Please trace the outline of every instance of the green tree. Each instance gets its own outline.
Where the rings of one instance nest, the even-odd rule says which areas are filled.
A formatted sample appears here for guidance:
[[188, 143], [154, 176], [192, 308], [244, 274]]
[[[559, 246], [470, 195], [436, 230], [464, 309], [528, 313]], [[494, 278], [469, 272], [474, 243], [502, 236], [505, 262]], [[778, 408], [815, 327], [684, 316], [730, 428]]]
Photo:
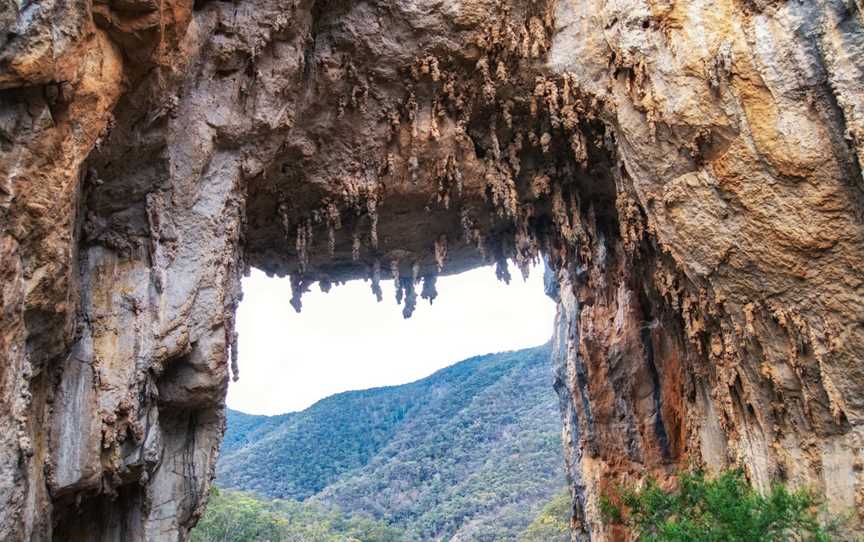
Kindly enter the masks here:
[[237, 492], [221, 492], [215, 487], [211, 492], [206, 512], [190, 535], [192, 542], [275, 542], [283, 540], [283, 529], [287, 524], [286, 520], [271, 510], [267, 504], [246, 494]]
[[570, 542], [570, 522], [572, 505], [569, 489], [565, 488], [551, 499], [527, 528], [518, 538], [518, 542]]
[[806, 490], [790, 491], [781, 485], [776, 485], [764, 496], [747, 482], [740, 470], [726, 471], [715, 478], [708, 478], [701, 470], [682, 474], [676, 487], [666, 491], [650, 478], [642, 489], [624, 491], [618, 499], [622, 506], [616, 506], [608, 495], [604, 498], [601, 507], [607, 521], [626, 523], [641, 542], [741, 542], [830, 541], [834, 528], [821, 525], [818, 515], [819, 501], [815, 494]]
[[205, 514], [191, 533], [191, 542], [401, 542], [405, 538], [403, 532], [382, 522], [360, 516], [348, 516], [317, 503], [280, 500], [266, 501], [247, 493], [213, 489]]

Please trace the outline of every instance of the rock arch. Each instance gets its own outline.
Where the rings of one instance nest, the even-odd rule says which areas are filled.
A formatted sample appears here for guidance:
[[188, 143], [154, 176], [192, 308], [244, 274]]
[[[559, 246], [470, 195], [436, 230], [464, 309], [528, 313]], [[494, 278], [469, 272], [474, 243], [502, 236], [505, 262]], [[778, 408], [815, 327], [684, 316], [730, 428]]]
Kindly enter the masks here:
[[297, 306], [310, 283], [399, 276], [408, 308], [417, 295], [434, 295], [434, 276], [512, 258], [521, 266], [543, 255], [554, 273], [547, 290], [559, 301], [553, 357], [574, 506], [574, 541], [610, 537], [597, 518], [597, 499], [606, 486], [652, 473], [661, 477], [692, 461], [714, 468], [740, 463], [758, 486], [777, 478], [823, 488], [834, 510], [859, 509], [864, 498], [864, 386], [862, 145], [861, 5], [837, 2], [590, 0], [432, 1], [253, 0], [245, 3], [131, 0], [92, 3], [43, 2], [3, 8], [0, 17], [9, 30], [0, 40], [0, 354], [0, 533], [9, 540], [181, 540], [201, 512], [221, 436], [240, 276], [250, 265], [292, 278]]

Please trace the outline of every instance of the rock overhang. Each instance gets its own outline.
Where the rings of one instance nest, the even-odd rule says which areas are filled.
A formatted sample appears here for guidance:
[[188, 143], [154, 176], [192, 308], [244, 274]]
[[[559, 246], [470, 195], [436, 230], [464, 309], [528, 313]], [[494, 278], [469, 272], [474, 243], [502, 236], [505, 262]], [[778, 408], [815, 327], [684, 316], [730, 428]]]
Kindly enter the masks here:
[[[17, 26], [0, 53], [3, 119], [0, 125], [0, 227], [2, 376], [0, 467], [13, 484], [3, 495], [0, 531], [24, 538], [90, 538], [123, 524], [133, 538], [183, 537], [200, 512], [219, 438], [228, 360], [236, 360], [233, 320], [243, 273], [250, 265], [291, 277], [299, 294], [311, 282], [397, 276], [407, 305], [418, 279], [432, 296], [435, 275], [511, 258], [522, 266], [544, 253], [554, 273], [559, 306], [553, 362], [561, 401], [577, 538], [608, 534], [595, 517], [597, 498], [608, 484], [647, 472], [667, 477], [672, 467], [694, 460], [713, 468], [742, 463], [757, 486], [784, 477], [826, 489], [835, 510], [861, 500], [861, 290], [861, 70], [852, 53], [862, 34], [857, 11], [835, 4], [766, 2], [432, 1], [366, 2], [257, 0], [253, 2], [125, 2], [59, 5], [49, 10], [0, 13]], [[58, 436], [42, 429], [66, 421], [81, 429]]]

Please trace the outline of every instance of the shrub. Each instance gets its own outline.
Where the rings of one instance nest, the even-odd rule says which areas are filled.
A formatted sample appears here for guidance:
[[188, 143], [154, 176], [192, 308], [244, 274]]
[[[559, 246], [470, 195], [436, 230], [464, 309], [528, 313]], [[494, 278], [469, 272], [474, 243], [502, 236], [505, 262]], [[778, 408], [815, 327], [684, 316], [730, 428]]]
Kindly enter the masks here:
[[622, 490], [615, 500], [606, 494], [601, 500], [601, 512], [606, 522], [626, 524], [640, 542], [737, 542], [830, 541], [837, 526], [828, 527], [820, 523], [818, 515], [819, 499], [813, 492], [805, 490], [790, 491], [781, 485], [774, 485], [766, 495], [762, 495], [747, 482], [740, 470], [732, 470], [710, 479], [701, 470], [681, 474], [677, 486], [671, 490], [664, 490], [651, 478], [640, 490]]

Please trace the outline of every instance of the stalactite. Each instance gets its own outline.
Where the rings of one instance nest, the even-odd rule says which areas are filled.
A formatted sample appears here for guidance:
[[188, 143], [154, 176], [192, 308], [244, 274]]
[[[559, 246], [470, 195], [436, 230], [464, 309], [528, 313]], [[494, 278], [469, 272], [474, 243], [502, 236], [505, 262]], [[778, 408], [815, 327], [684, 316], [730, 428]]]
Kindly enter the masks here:
[[395, 292], [395, 296], [397, 304], [401, 303], [403, 293], [403, 289], [402, 284], [400, 279], [399, 260], [393, 257], [390, 262], [390, 267], [391, 273], [394, 283]]
[[455, 184], [457, 191], [457, 197], [461, 198], [463, 191], [463, 183], [464, 185], [463, 177], [458, 165], [457, 160], [455, 156], [451, 155], [448, 161], [449, 169], [449, 174], [451, 179]]
[[463, 207], [460, 211], [460, 224], [462, 229], [463, 241], [466, 244], [470, 244], [474, 242], [474, 222], [467, 207]]
[[509, 284], [511, 277], [508, 267], [506, 258], [501, 257], [496, 260], [495, 265], [495, 270], [496, 278], [500, 281], [506, 282], [504, 284]]
[[500, 161], [502, 153], [500, 143], [497, 134], [497, 128], [496, 124], [493, 119], [491, 122], [490, 120], [489, 133], [491, 148], [492, 158], [496, 161]]
[[381, 271], [380, 260], [376, 258], [373, 263], [372, 274], [371, 278], [372, 282], [371, 289], [377, 300], [380, 303], [383, 299], [383, 294], [382, 290], [380, 286], [381, 275]]
[[378, 249], [378, 222], [379, 218], [377, 210], [377, 194], [373, 193], [367, 196], [367, 209], [370, 220], [370, 243], [373, 249]]
[[523, 136], [521, 132], [518, 132], [511, 143], [508, 147], [508, 162], [514, 176], [518, 176], [521, 171], [521, 162], [519, 155], [523, 147]]
[[436, 170], [436, 176], [438, 181], [437, 192], [437, 200], [445, 209], [449, 209], [451, 191], [455, 188], [457, 197], [461, 198], [463, 189], [463, 178], [454, 155], [448, 154], [444, 161], [439, 161]]
[[502, 118], [503, 118], [508, 129], [513, 129], [513, 119], [512, 110], [515, 104], [512, 100], [508, 100], [502, 104], [501, 107]]
[[554, 80], [544, 79], [543, 86], [543, 97], [550, 122], [553, 128], [560, 128], [562, 124], [562, 120], [560, 115], [559, 92], [557, 84]]
[[355, 231], [352, 235], [352, 261], [356, 262], [359, 260], [360, 254], [361, 243], [359, 233]]
[[511, 21], [508, 20], [505, 26], [502, 39], [504, 42], [504, 46], [507, 52], [508, 52], [512, 55], [518, 53], [519, 41], [515, 28]]
[[[516, 147], [512, 148], [508, 144], [508, 161], [502, 160], [502, 152], [497, 133], [497, 126], [494, 119], [490, 121], [489, 130], [490, 149], [485, 161], [486, 168], [484, 178], [491, 201], [490, 202], [500, 217], [515, 218], [518, 204], [518, 194], [514, 176], [518, 174], [521, 169], [521, 165], [518, 156], [522, 143], [518, 135], [515, 141]], [[511, 171], [509, 163], [515, 164]]]
[[553, 187], [552, 198], [552, 218], [560, 234], [569, 244], [573, 245], [578, 240], [574, 230], [571, 225], [571, 221], [563, 198], [561, 186], [557, 184]]
[[505, 82], [508, 80], [508, 74], [506, 66], [504, 62], [499, 61], [496, 67], [496, 77], [498, 81]]
[[419, 165], [419, 161], [416, 155], [412, 153], [409, 157], [408, 161], [410, 176], [410, 180], [411, 184], [416, 184], [418, 180]]
[[295, 246], [298, 256], [298, 265], [300, 273], [305, 272], [308, 264], [307, 245], [308, 236], [307, 238], [308, 231], [304, 224], [302, 224], [297, 226], [296, 233], [296, 241]]
[[302, 296], [308, 289], [308, 282], [305, 281], [300, 274], [290, 274], [290, 283], [292, 294], [290, 301], [291, 306], [295, 309], [296, 312], [300, 313], [302, 308]]
[[440, 69], [438, 58], [433, 55], [428, 55], [416, 63], [417, 67], [412, 66], [412, 69], [418, 72], [414, 79], [419, 79], [420, 74], [429, 76], [433, 82], [438, 82], [442, 76]]
[[440, 137], [440, 133], [438, 125], [438, 119], [439, 107], [437, 99], [433, 99], [431, 104], [430, 111], [430, 140], [437, 141]]
[[230, 363], [230, 367], [232, 379], [235, 382], [239, 380], [239, 363], [238, 340], [238, 334], [236, 330], [234, 330], [235, 322], [233, 313], [227, 318], [228, 325], [226, 326], [226, 330], [229, 329], [232, 331], [226, 333], [229, 345]]
[[418, 104], [414, 92], [410, 92], [406, 101], [405, 109], [407, 117], [411, 124], [411, 134], [412, 142], [418, 138], [419, 134], [418, 120], [417, 118]]
[[455, 156], [451, 155], [449, 162], [450, 172], [449, 172], [451, 179], [455, 183], [457, 191], [457, 197], [461, 198], [463, 193], [463, 187], [464, 183], [462, 174], [460, 170]]
[[577, 194], [573, 191], [570, 198], [570, 222], [572, 225], [572, 229], [574, 233], [574, 239], [581, 239], [584, 241], [588, 239], [588, 234], [583, 223], [581, 207], [581, 202]]
[[548, 195], [551, 190], [551, 178], [546, 174], [537, 173], [532, 179], [531, 184], [531, 194], [533, 198], [540, 199]]
[[365, 183], [361, 180], [353, 176], [345, 176], [340, 178], [340, 182], [342, 198], [346, 206], [354, 210], [356, 215], [360, 216], [364, 210], [363, 199], [367, 189]]
[[486, 104], [490, 105], [494, 104], [496, 93], [495, 85], [492, 79], [489, 66], [489, 61], [488, 57], [481, 57], [476, 64], [476, 69], [481, 72], [484, 83], [482, 87], [482, 93], [485, 100]]
[[401, 119], [398, 111], [392, 110], [386, 115], [390, 125], [390, 139], [391, 141], [397, 137], [399, 132], [399, 129], [401, 125]]
[[519, 225], [514, 235], [514, 257], [516, 264], [525, 280], [529, 278], [530, 267], [537, 259], [539, 253], [536, 238], [532, 233], [529, 227], [529, 219], [534, 210], [529, 210], [525, 216], [520, 217]]
[[532, 39], [531, 48], [531, 58], [539, 58], [549, 47], [548, 40], [543, 22], [536, 17], [532, 17], [529, 21], [529, 33]]
[[421, 267], [420, 261], [419, 260], [415, 260], [412, 266], [412, 281], [416, 284], [419, 280], [419, 275]]
[[587, 168], [588, 159], [586, 142], [583, 133], [577, 129], [570, 137], [570, 146], [573, 152], [574, 159], [578, 162], [583, 170]]
[[405, 302], [402, 313], [404, 318], [410, 318], [414, 311], [416, 306], [416, 292], [414, 283], [412, 279], [408, 277], [404, 277], [399, 281], [400, 285], [400, 290], [404, 290], [405, 296]]
[[393, 280], [399, 281], [400, 276], [400, 272], [399, 261], [396, 257], [390, 260], [390, 269]]
[[396, 158], [393, 152], [389, 152], [386, 157], [384, 170], [382, 171], [382, 175], [386, 176], [393, 175], [396, 169]]
[[328, 235], [328, 249], [331, 257], [335, 255], [335, 232], [341, 229], [342, 225], [341, 220], [341, 215], [338, 208], [335, 203], [329, 202], [326, 207], [325, 212]]
[[511, 197], [509, 192], [510, 188], [510, 184], [506, 178], [506, 174], [501, 171], [497, 162], [487, 159], [486, 166], [485, 180], [491, 199], [490, 203], [501, 217], [510, 215], [511, 206], [510, 205]]
[[446, 234], [442, 234], [435, 242], [434, 247], [434, 256], [439, 274], [443, 270], [448, 250], [448, 242]]
[[438, 181], [437, 192], [437, 202], [441, 205], [446, 209], [449, 209], [449, 205], [450, 199], [447, 180], [446, 171], [446, 165], [445, 170], [437, 176]]
[[328, 253], [331, 258], [335, 255], [335, 244], [336, 246], [335, 230], [332, 226], [328, 225], [327, 234], [328, 232]]
[[278, 212], [283, 232], [286, 238], [290, 240], [292, 231], [288, 212], [288, 205], [283, 200], [284, 196], [280, 194], [279, 196], [280, 202], [278, 206]]
[[563, 81], [562, 96], [562, 101], [564, 106], [570, 105], [571, 100], [571, 88], [570, 81], [571, 75], [569, 72], [565, 72], [562, 77]]
[[544, 132], [540, 138], [540, 143], [543, 154], [549, 154], [551, 147], [551, 140], [552, 140], [550, 132]]
[[437, 293], [436, 285], [437, 275], [433, 274], [423, 275], [423, 283], [421, 293], [421, 299], [427, 299], [431, 305], [438, 294]]
[[521, 57], [525, 59], [530, 58], [531, 47], [530, 36], [528, 30], [525, 26], [520, 27], [519, 39], [519, 43], [518, 52]]

